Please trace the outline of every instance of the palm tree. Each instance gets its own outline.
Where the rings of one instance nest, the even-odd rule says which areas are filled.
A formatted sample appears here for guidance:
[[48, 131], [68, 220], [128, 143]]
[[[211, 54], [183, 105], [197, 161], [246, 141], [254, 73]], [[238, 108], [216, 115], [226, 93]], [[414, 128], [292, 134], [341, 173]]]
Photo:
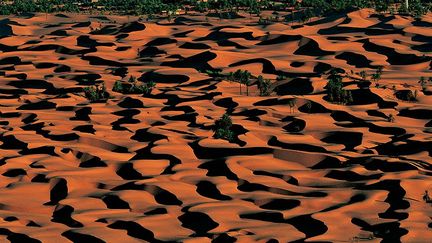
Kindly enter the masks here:
[[421, 77], [418, 83], [420, 83], [420, 84], [422, 88], [422, 90], [425, 90], [426, 88], [426, 83], [427, 85], [426, 81], [426, 78], [425, 77]]
[[294, 112], [294, 108], [296, 104], [296, 100], [294, 97], [292, 100], [291, 98], [288, 102], [289, 107], [290, 105], [290, 112]]
[[250, 81], [251, 73], [249, 71], [245, 70], [246, 71], [243, 71], [241, 83], [242, 81], [246, 86], [247, 97], [249, 94], [249, 89]]
[[367, 81], [367, 74], [364, 70], [360, 72], [359, 75], [360, 76], [362, 80], [360, 81]]
[[271, 83], [270, 80], [266, 79], [264, 79], [262, 75], [259, 75], [257, 79], [257, 84], [260, 91], [260, 96], [266, 96], [270, 95], [270, 87]]
[[409, 0], [405, 0], [405, 6], [408, 11], [409, 5]]
[[39, 4], [42, 11], [45, 12], [46, 18], [46, 20], [48, 16], [48, 12], [51, 12], [53, 10], [53, 6], [51, 1], [43, 0], [44, 1], [40, 1]]
[[306, 110], [309, 112], [311, 112], [312, 108], [312, 102], [309, 100], [308, 100], [305, 105]]
[[243, 74], [242, 70], [239, 69], [234, 72], [235, 73], [230, 73], [231, 78], [235, 81], [238, 81], [239, 82], [240, 94], [241, 96], [242, 92], [241, 86], [242, 84], [242, 72]]

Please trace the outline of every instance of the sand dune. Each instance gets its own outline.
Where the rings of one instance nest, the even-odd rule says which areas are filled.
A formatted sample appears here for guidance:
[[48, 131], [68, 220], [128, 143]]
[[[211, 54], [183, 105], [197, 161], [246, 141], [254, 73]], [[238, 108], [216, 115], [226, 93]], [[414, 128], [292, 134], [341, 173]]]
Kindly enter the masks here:
[[[223, 20], [199, 15], [179, 17], [172, 22], [141, 22], [134, 17], [109, 16], [105, 18], [86, 15], [51, 15], [39, 14], [25, 18], [5, 16], [0, 21], [0, 206], [0, 241], [23, 242], [140, 242], [180, 241], [185, 242], [301, 242], [356, 242], [360, 241], [407, 242], [428, 242], [432, 237], [432, 206], [422, 201], [424, 190], [431, 190], [432, 160], [432, 83], [422, 92], [417, 80], [422, 76], [432, 78], [432, 15], [424, 16], [420, 22], [405, 16], [382, 17], [365, 8], [333, 19], [317, 19], [303, 25], [287, 24], [258, 25], [256, 17]], [[333, 68], [342, 69], [348, 74], [365, 70], [370, 76], [378, 66], [383, 66], [382, 79], [377, 87], [372, 83], [368, 89], [359, 88], [357, 83], [345, 78], [346, 89], [352, 90], [353, 104], [345, 106], [328, 102], [325, 97], [326, 73]], [[217, 69], [225, 73], [243, 68], [272, 80], [275, 91], [270, 97], [260, 97], [256, 85], [250, 86], [250, 96], [240, 95], [238, 83], [209, 77], [204, 71]], [[115, 81], [132, 75], [143, 81], [151, 79], [158, 83], [150, 96], [112, 92]], [[213, 137], [212, 125], [227, 111], [231, 113], [237, 138], [233, 143]], [[82, 87], [105, 81], [110, 97], [106, 103], [91, 103], [83, 96]], [[417, 102], [402, 100], [403, 92], [417, 89]], [[395, 117], [395, 122], [387, 122], [389, 113]], [[288, 104], [293, 100], [297, 101], [293, 111]], [[286, 76], [284, 80], [274, 81], [280, 75]]]

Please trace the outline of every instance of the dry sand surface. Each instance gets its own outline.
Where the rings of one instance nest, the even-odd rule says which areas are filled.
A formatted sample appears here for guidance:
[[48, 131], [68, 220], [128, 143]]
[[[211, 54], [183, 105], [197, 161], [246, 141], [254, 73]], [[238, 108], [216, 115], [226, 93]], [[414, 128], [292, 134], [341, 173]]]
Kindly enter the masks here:
[[[432, 238], [432, 206], [421, 199], [425, 190], [432, 192], [432, 82], [422, 91], [418, 82], [420, 77], [432, 77], [432, 14], [425, 16], [420, 20], [402, 16], [379, 16], [366, 9], [332, 18], [314, 20], [302, 26], [284, 23], [258, 26], [256, 17], [225, 20], [197, 15], [181, 16], [170, 23], [165, 20], [144, 23], [133, 17], [38, 14], [26, 17], [1, 16], [0, 25], [0, 242], [158, 242], [171, 241], [194, 242], [289, 242], [293, 241], [322, 242], [429, 242]], [[339, 68], [353, 74], [363, 70], [371, 75], [378, 66], [384, 66], [380, 88], [371, 83], [370, 89], [359, 89], [357, 81], [344, 78], [345, 88], [353, 92], [354, 102], [347, 106], [325, 101], [326, 73], [332, 68]], [[201, 71], [221, 68], [223, 73], [243, 69], [272, 80], [276, 92], [267, 97], [259, 97], [255, 84], [250, 87], [251, 96], [240, 95], [238, 83], [212, 78]], [[157, 84], [150, 96], [127, 95], [111, 91], [115, 81], [132, 75], [142, 80], [153, 78]], [[227, 111], [231, 113], [237, 138], [234, 143], [214, 138], [212, 128], [215, 121]], [[82, 87], [105, 81], [111, 97], [106, 103], [91, 103], [83, 96]], [[409, 102], [395, 98], [394, 91], [418, 90], [418, 102]], [[286, 80], [274, 81], [278, 75], [286, 75]], [[390, 113], [396, 118], [393, 123], [386, 119]], [[295, 99], [293, 112], [287, 104]]]

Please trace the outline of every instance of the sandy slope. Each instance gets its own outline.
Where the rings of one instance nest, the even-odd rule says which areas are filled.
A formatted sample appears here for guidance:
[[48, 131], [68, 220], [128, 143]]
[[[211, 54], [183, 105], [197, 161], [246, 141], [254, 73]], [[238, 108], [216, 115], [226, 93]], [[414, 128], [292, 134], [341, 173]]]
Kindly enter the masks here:
[[[422, 201], [423, 191], [432, 189], [431, 177], [432, 171], [432, 83], [422, 92], [418, 83], [419, 76], [432, 77], [432, 15], [417, 21], [407, 17], [386, 17], [374, 15], [368, 10], [362, 10], [334, 19], [315, 20], [303, 26], [291, 24], [256, 25], [256, 16], [233, 20], [222, 20], [200, 16], [181, 16], [173, 22], [140, 22], [133, 18], [113, 16], [103, 19], [92, 16], [69, 15], [70, 17], [38, 15], [26, 18], [4, 16], [0, 22], [5, 32], [0, 34], [0, 239], [15, 242], [108, 242], [173, 241], [196, 242], [283, 242], [294, 241], [347, 242], [365, 241], [406, 242], [428, 242], [432, 237], [432, 206]], [[385, 66], [379, 88], [372, 84], [369, 89], [359, 89], [356, 83], [344, 78], [346, 88], [354, 92], [354, 104], [347, 106], [329, 103], [324, 98], [325, 75], [332, 67], [344, 69], [348, 74], [365, 70], [371, 75], [379, 64]], [[216, 68], [227, 72], [243, 69], [270, 79], [282, 74], [288, 78], [272, 84], [278, 90], [269, 97], [258, 97], [256, 86], [250, 87], [251, 96], [240, 95], [237, 83], [212, 78], [201, 71]], [[132, 76], [148, 79], [152, 70], [157, 85], [151, 96], [125, 95], [111, 91], [114, 81]], [[237, 144], [212, 138], [212, 124], [227, 111], [231, 113], [238, 137]], [[89, 103], [82, 93], [83, 86], [104, 81], [112, 97], [105, 103]], [[418, 90], [418, 102], [407, 102], [394, 97], [394, 90]], [[290, 99], [297, 100], [293, 112], [288, 105]], [[386, 116], [395, 115], [395, 123], [388, 122]], [[305, 104], [309, 101], [312, 105], [309, 111]]]

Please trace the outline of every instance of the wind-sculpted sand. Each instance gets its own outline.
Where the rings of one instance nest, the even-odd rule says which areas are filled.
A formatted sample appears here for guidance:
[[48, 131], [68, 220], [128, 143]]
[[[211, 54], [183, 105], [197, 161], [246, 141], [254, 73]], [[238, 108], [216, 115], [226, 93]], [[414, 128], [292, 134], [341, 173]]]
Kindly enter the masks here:
[[[0, 25], [0, 241], [23, 242], [158, 242], [172, 241], [193, 242], [356, 242], [360, 241], [407, 242], [428, 242], [432, 237], [432, 206], [422, 200], [423, 191], [432, 189], [432, 83], [423, 92], [418, 83], [420, 77], [432, 77], [432, 14], [417, 20], [401, 16], [379, 16], [366, 9], [332, 18], [315, 19], [304, 25], [281, 23], [258, 25], [256, 16], [225, 21], [200, 15], [180, 16], [173, 21], [143, 22], [131, 17], [39, 14], [26, 17], [3, 16]], [[334, 67], [353, 75], [363, 69], [370, 74], [379, 66], [384, 66], [380, 87], [359, 88], [357, 81], [344, 78], [345, 88], [353, 92], [354, 103], [347, 105], [332, 104], [324, 98], [327, 73]], [[250, 87], [250, 96], [240, 95], [238, 83], [208, 76], [204, 71], [221, 69], [223, 73], [243, 69], [272, 80], [275, 92], [267, 97], [260, 97], [255, 84]], [[112, 92], [114, 82], [132, 76], [144, 80], [152, 78], [157, 86], [149, 96]], [[227, 112], [231, 114], [237, 138], [233, 143], [213, 137], [213, 122]], [[83, 94], [83, 87], [104, 81], [111, 96], [106, 103], [90, 103]], [[406, 102], [392, 94], [398, 90], [418, 90], [418, 102]], [[292, 110], [288, 103], [295, 99], [297, 104]], [[394, 123], [387, 120], [390, 113], [395, 117]], [[286, 76], [284, 80], [276, 81], [276, 76]]]

